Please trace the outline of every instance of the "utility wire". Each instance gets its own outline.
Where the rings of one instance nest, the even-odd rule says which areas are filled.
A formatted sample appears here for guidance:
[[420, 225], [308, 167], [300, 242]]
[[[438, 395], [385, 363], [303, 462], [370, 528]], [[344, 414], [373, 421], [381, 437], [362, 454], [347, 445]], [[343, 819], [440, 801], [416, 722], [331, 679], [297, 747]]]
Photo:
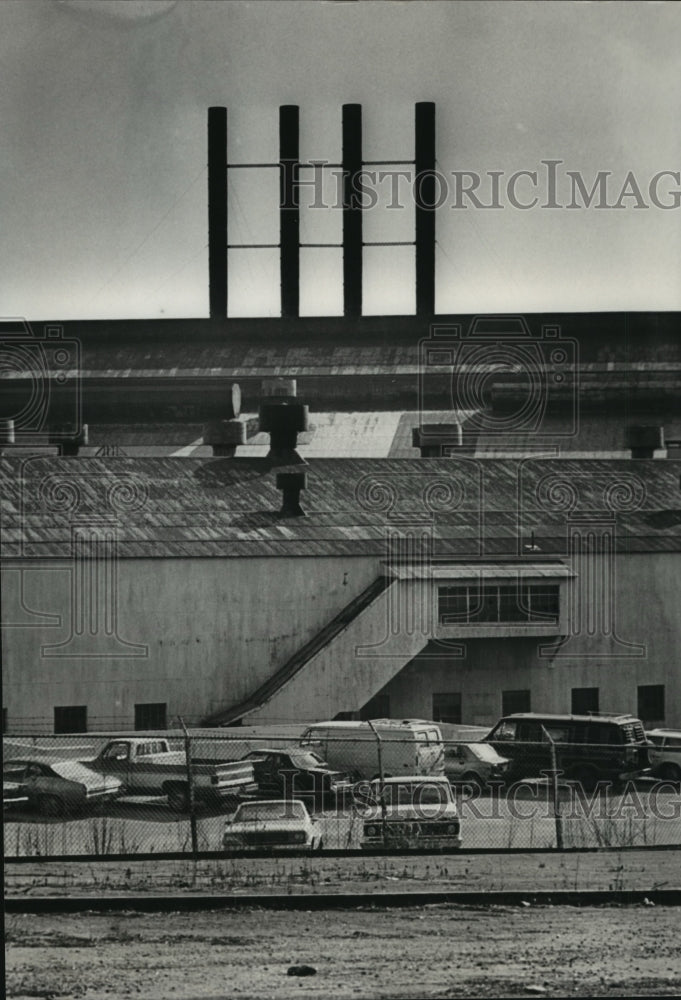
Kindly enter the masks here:
[[120, 265], [89, 300], [88, 304], [97, 299], [105, 289], [109, 286], [154, 234], [195, 184], [207, 171], [207, 166], [204, 165], [199, 173], [194, 177], [183, 191], [176, 198], [154, 226], [140, 242], [123, 261]]

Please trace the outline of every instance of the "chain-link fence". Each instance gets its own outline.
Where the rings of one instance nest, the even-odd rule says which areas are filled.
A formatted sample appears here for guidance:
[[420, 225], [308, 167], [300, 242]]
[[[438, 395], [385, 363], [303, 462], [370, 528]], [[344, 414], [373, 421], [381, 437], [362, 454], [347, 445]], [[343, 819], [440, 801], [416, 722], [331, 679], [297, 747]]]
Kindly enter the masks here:
[[442, 741], [435, 726], [397, 728], [377, 723], [340, 734], [331, 726], [317, 725], [275, 738], [241, 733], [239, 729], [38, 736], [21, 735], [4, 737], [4, 849], [6, 858], [169, 855], [316, 852], [381, 852], [577, 848], [681, 845], [681, 787], [662, 763], [649, 759], [649, 743], [566, 743], [547, 737], [540, 742], [487, 739], [478, 742]]

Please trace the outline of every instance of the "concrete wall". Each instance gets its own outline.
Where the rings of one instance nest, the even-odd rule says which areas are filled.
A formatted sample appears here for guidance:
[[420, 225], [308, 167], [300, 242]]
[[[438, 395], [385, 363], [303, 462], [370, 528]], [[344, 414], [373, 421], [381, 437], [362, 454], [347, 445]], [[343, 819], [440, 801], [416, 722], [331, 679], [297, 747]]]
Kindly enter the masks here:
[[[530, 689], [533, 711], [570, 712], [572, 687], [599, 687], [600, 711], [637, 713], [637, 686], [665, 684], [666, 726], [681, 729], [681, 558], [676, 552], [622, 556], [616, 558], [615, 614], [616, 635], [576, 635], [562, 648], [562, 655], [538, 653], [538, 647], [548, 641], [525, 638], [481, 638], [465, 641], [466, 658], [458, 659], [438, 650], [431, 644], [379, 693], [389, 695], [391, 716], [431, 718], [433, 693], [461, 692], [463, 721], [472, 724], [493, 724], [502, 713], [502, 690]], [[644, 656], [628, 655], [639, 651], [624, 643], [644, 645]]]
[[[7, 562], [2, 573], [3, 619], [2, 641], [4, 702], [10, 732], [33, 728], [52, 731], [53, 706], [87, 705], [90, 729], [133, 726], [135, 703], [167, 702], [169, 717], [181, 713], [192, 721], [240, 700], [265, 680], [303, 644], [379, 575], [379, 560], [370, 556], [353, 558], [189, 559], [120, 560], [118, 587], [118, 635], [123, 641], [148, 647], [148, 655], [123, 657], [117, 654], [140, 651], [102, 636], [83, 635], [79, 644], [60, 651], [69, 655], [45, 656], [40, 647], [68, 640], [71, 618], [71, 565], [64, 563], [20, 571]], [[51, 615], [55, 622], [48, 627], [35, 612]]]
[[429, 602], [413, 599], [414, 588], [421, 586], [421, 581], [393, 580], [388, 589], [384, 591], [323, 648], [258, 711], [248, 716], [248, 723], [284, 722], [296, 720], [317, 721], [321, 719], [332, 719], [340, 712], [356, 713], [425, 646], [433, 632], [433, 619]]
[[[380, 560], [359, 555], [353, 558], [124, 560], [119, 565], [118, 635], [124, 641], [148, 646], [148, 656], [99, 658], [87, 654], [101, 648], [90, 635], [81, 637], [83, 657], [75, 646], [60, 649], [69, 655], [44, 656], [40, 647], [68, 640], [70, 632], [71, 567], [65, 564], [20, 571], [7, 562], [2, 575], [4, 706], [7, 710], [9, 731], [51, 731], [54, 705], [87, 705], [90, 729], [133, 726], [134, 703], [167, 702], [169, 717], [182, 713], [190, 722], [239, 701], [266, 679], [380, 574]], [[600, 634], [573, 637], [563, 656], [537, 654], [538, 640], [525, 637], [472, 639], [465, 643], [466, 659], [456, 659], [447, 648], [440, 659], [421, 653], [383, 688], [390, 697], [393, 716], [431, 717], [433, 692], [461, 691], [464, 722], [491, 725], [501, 714], [501, 690], [531, 688], [533, 708], [548, 711], [569, 711], [572, 687], [599, 687], [601, 711], [636, 711], [638, 684], [666, 685], [666, 725], [681, 728], [681, 557], [671, 552], [616, 557], [616, 628], [619, 638]], [[385, 612], [360, 621], [360, 638], [352, 632], [335, 650], [314, 684], [320, 715], [353, 709], [381, 672], [352, 658], [355, 643], [374, 642]], [[276, 712], [278, 718], [303, 712], [307, 687], [294, 685]], [[644, 644], [646, 656], [632, 657], [623, 642]], [[328, 687], [338, 705], [325, 700], [329, 666], [334, 676]], [[411, 660], [415, 650], [405, 643], [403, 662]], [[401, 668], [396, 658], [387, 666], [387, 675]], [[134, 647], [117, 646], [118, 651], [135, 652]], [[39, 612], [54, 619], [41, 622]], [[388, 659], [399, 654], [390, 646]]]

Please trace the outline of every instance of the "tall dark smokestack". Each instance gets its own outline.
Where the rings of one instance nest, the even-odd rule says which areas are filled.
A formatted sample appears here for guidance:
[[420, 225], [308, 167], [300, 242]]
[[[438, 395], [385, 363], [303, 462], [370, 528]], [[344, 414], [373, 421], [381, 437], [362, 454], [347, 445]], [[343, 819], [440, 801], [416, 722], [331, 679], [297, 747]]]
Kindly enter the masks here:
[[362, 168], [362, 125], [361, 104], [346, 104], [342, 110], [342, 159], [343, 181], [343, 258], [344, 316], [360, 317], [362, 313], [362, 213], [358, 194], [355, 189], [356, 179]]
[[435, 177], [435, 104], [431, 102], [418, 102], [415, 107], [415, 215], [416, 315], [433, 315], [435, 311], [435, 208], [437, 196]]
[[282, 317], [295, 318], [299, 316], [299, 230], [300, 214], [295, 184], [299, 167], [299, 107], [294, 105], [280, 106], [279, 113], [280, 200], [280, 259], [281, 309]]
[[208, 111], [208, 224], [209, 246], [209, 313], [211, 319], [225, 319], [227, 315], [227, 118], [227, 109], [223, 107], [211, 107]]

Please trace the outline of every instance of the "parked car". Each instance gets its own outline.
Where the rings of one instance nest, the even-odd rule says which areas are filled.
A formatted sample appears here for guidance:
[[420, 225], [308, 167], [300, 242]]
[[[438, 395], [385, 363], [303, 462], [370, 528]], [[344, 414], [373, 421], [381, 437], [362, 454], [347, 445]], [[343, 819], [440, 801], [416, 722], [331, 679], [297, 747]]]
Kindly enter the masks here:
[[303, 801], [297, 800], [280, 800], [247, 801], [239, 805], [234, 814], [226, 820], [222, 846], [228, 849], [267, 849], [320, 850], [324, 844], [319, 821], [310, 815]]
[[28, 804], [28, 799], [22, 781], [13, 780], [13, 775], [11, 771], [7, 770], [7, 765], [4, 765], [3, 782], [3, 809], [16, 807]]
[[[95, 758], [81, 762], [100, 774], [117, 777], [123, 785], [127, 794], [146, 795], [165, 795], [170, 807], [177, 812], [186, 812], [189, 808], [190, 794], [187, 772], [187, 760], [184, 750], [172, 750], [166, 738], [134, 737], [119, 737], [107, 743]], [[247, 763], [234, 761], [228, 762], [200, 763], [191, 761], [195, 801], [219, 807], [245, 793], [255, 789], [252, 767]]]
[[487, 786], [491, 782], [499, 781], [503, 779], [509, 767], [509, 760], [499, 754], [491, 744], [482, 742], [481, 743], [453, 744], [445, 745], [445, 775], [451, 783], [459, 783], [475, 786], [481, 789]]
[[361, 847], [420, 848], [432, 850], [461, 847], [460, 820], [451, 785], [445, 776], [424, 777], [416, 775], [368, 782], [360, 782], [356, 791], [363, 827]]
[[331, 803], [351, 791], [351, 784], [347, 776], [341, 772], [331, 770], [321, 757], [309, 750], [295, 748], [285, 749], [262, 748], [249, 752], [243, 760], [251, 763], [259, 794], [271, 797], [303, 799], [319, 805]]
[[647, 737], [651, 744], [648, 752], [651, 768], [652, 775], [668, 781], [681, 781], [681, 731], [658, 728], [647, 732]]
[[[436, 723], [417, 719], [372, 719], [372, 726], [366, 721], [341, 721], [321, 722], [310, 725], [301, 738], [301, 746], [317, 752], [330, 766], [350, 774], [354, 780], [378, 778], [382, 766], [383, 776], [443, 774], [444, 750], [440, 728]], [[379, 764], [379, 743], [377, 732], [380, 739], [381, 760]]]
[[511, 760], [506, 776], [507, 781], [539, 776], [552, 768], [551, 741], [555, 744], [557, 768], [569, 779], [579, 782], [586, 788], [592, 788], [600, 780], [616, 781], [638, 775], [648, 770], [648, 743], [641, 720], [629, 715], [569, 715], [529, 713], [519, 713], [503, 717], [485, 738], [500, 754]]
[[122, 788], [122, 782], [114, 776], [99, 774], [75, 760], [61, 760], [32, 758], [11, 760], [3, 764], [3, 785], [9, 784], [11, 800], [23, 796], [25, 801], [45, 816], [58, 816], [81, 811], [89, 803], [109, 800], [119, 795]]

